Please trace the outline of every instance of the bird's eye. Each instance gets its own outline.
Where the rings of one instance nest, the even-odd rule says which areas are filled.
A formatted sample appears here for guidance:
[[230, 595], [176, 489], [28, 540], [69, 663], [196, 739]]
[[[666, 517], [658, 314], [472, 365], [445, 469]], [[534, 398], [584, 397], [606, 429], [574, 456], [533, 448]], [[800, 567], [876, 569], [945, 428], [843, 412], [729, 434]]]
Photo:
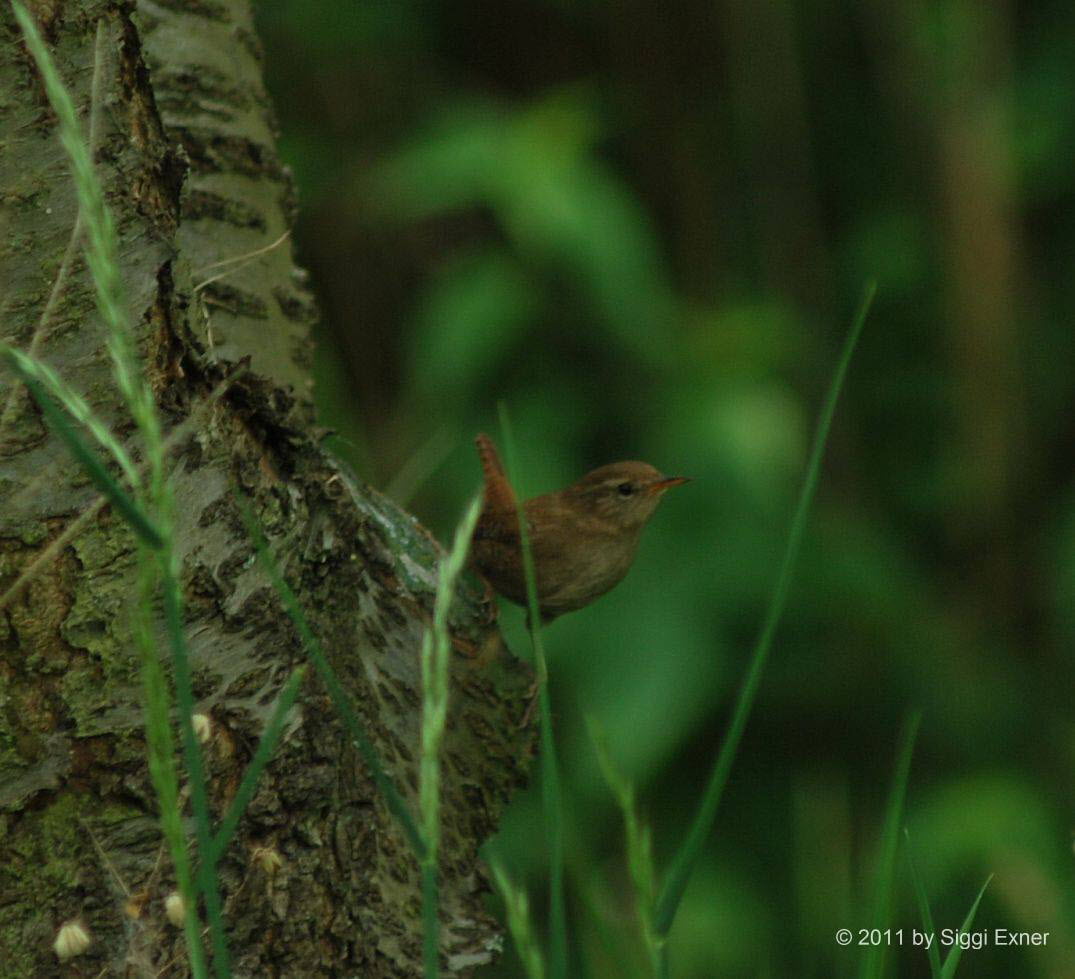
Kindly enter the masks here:
[[618, 485], [617, 488], [619, 495], [626, 497], [630, 496], [634, 493], [635, 489], [634, 485], [630, 482], [625, 482]]

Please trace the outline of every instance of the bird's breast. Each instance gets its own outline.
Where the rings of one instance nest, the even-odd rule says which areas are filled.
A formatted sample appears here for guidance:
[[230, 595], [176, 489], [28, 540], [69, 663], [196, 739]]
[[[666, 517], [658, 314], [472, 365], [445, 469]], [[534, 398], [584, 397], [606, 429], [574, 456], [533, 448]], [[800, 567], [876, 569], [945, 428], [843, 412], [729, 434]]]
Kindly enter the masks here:
[[638, 534], [616, 531], [587, 521], [578, 523], [567, 532], [537, 535], [534, 546], [539, 595], [542, 607], [555, 615], [583, 607], [615, 586], [626, 574], [632, 564], [637, 547]]

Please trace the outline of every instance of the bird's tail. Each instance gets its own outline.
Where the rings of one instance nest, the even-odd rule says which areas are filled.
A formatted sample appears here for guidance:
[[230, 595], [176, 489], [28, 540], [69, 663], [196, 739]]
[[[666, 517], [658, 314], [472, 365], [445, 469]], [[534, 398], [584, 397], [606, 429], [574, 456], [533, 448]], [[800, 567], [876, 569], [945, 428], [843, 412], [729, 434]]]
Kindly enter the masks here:
[[495, 509], [515, 507], [515, 496], [496, 447], [491, 438], [484, 433], [479, 433], [475, 439], [483, 471], [485, 484], [485, 507]]

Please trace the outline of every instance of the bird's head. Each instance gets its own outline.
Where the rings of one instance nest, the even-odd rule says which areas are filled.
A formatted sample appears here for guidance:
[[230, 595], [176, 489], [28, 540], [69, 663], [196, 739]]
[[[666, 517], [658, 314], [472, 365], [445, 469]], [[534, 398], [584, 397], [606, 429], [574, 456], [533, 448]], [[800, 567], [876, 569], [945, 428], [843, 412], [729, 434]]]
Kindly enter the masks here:
[[625, 461], [605, 465], [590, 472], [567, 489], [565, 494], [600, 518], [624, 529], [639, 529], [648, 522], [665, 492], [672, 487], [689, 481], [688, 477], [668, 477], [649, 464], [638, 461]]

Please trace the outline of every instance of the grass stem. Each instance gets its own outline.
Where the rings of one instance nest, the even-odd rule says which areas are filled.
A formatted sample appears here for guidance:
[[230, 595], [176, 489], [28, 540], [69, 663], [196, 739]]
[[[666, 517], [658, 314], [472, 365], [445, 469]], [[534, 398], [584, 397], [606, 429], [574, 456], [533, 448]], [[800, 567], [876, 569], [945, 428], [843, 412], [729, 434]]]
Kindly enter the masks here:
[[423, 707], [422, 715], [419, 802], [424, 850], [422, 855], [424, 958], [426, 979], [436, 979], [439, 969], [439, 893], [437, 880], [440, 832], [440, 751], [447, 718], [451, 643], [448, 620], [457, 580], [465, 565], [470, 543], [482, 506], [480, 494], [470, 504], [457, 528], [451, 549], [440, 562], [432, 625], [424, 634], [420, 653]]
[[839, 395], [853, 354], [877, 287], [871, 282], [867, 287], [849, 333], [846, 339], [823, 406], [779, 572], [762, 627], [757, 641], [724, 738], [718, 753], [700, 804], [687, 835], [673, 858], [658, 899], [654, 917], [654, 926], [659, 936], [667, 936], [704, 843], [711, 833], [719, 803], [752, 708], [776, 630], [784, 608], [793, 570], [801, 544], [808, 514], [818, 483], [821, 462]]
[[[540, 721], [542, 804], [549, 855], [550, 920], [549, 929], [550, 941], [549, 968], [552, 979], [566, 979], [568, 969], [566, 907], [564, 889], [564, 853], [561, 790], [553, 729], [547, 665], [541, 631], [541, 617], [538, 599], [536, 577], [527, 523], [521, 497], [515, 493], [527, 594], [529, 627], [537, 675]], [[505, 450], [505, 461], [509, 483], [516, 488], [514, 461], [515, 449], [510, 419], [505, 404], [500, 404], [499, 412]]]

